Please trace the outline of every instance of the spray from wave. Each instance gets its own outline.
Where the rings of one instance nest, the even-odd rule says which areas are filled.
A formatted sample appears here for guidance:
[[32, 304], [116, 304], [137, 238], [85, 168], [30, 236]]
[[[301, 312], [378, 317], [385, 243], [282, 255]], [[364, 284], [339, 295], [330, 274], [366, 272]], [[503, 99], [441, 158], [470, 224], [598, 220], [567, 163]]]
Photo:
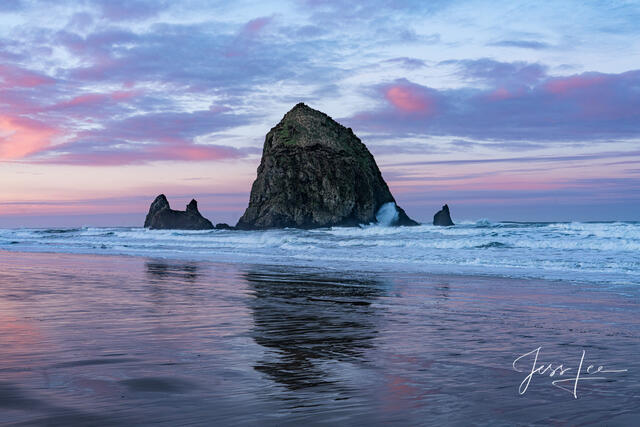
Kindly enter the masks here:
[[395, 202], [389, 202], [381, 206], [376, 214], [377, 224], [381, 226], [390, 226], [398, 222], [399, 214]]

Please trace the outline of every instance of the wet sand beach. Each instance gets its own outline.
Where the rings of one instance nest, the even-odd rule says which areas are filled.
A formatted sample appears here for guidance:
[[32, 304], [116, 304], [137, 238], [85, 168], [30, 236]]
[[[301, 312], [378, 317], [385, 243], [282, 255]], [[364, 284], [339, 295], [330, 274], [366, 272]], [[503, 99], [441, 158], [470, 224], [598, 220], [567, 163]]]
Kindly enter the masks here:
[[[476, 276], [430, 275], [398, 271], [386, 273], [334, 269], [179, 261], [140, 257], [0, 252], [0, 425], [294, 425], [307, 424], [346, 425], [386, 424], [411, 425], [637, 425], [640, 421], [640, 292], [636, 286], [617, 286]], [[513, 360], [540, 347], [539, 362], [577, 368], [584, 350], [583, 372], [590, 364], [627, 372], [598, 374], [601, 380], [588, 379], [585, 371], [573, 396], [573, 383], [566, 382], [567, 391], [553, 386], [549, 375], [534, 375], [524, 395], [518, 389], [528, 372], [515, 372]], [[530, 370], [533, 358], [527, 355], [519, 366]]]

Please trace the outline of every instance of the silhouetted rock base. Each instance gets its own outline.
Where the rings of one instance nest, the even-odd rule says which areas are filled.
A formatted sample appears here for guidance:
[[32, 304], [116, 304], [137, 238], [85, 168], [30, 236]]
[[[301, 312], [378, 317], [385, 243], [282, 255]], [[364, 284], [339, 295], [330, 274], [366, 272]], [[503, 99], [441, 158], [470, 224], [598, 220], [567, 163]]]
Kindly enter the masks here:
[[187, 206], [185, 211], [172, 210], [165, 196], [161, 194], [152, 202], [143, 227], [153, 229], [170, 229], [199, 230], [214, 229], [213, 224], [199, 213], [196, 200], [192, 200]]
[[445, 204], [440, 211], [437, 212], [434, 216], [433, 225], [440, 226], [453, 226], [454, 224], [451, 218], [449, 208], [447, 204]]

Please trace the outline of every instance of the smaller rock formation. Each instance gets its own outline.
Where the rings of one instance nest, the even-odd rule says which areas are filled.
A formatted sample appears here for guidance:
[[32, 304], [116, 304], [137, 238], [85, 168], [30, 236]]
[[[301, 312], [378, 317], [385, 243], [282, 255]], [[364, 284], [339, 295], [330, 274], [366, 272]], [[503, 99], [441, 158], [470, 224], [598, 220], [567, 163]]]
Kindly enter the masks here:
[[437, 212], [434, 216], [433, 225], [440, 226], [453, 226], [454, 224], [451, 218], [449, 208], [447, 204], [445, 204], [440, 211]]
[[221, 230], [231, 230], [235, 228], [226, 223], [219, 223], [217, 224], [216, 224], [215, 228]]
[[144, 227], [152, 229], [172, 229], [197, 230], [214, 229], [213, 224], [199, 213], [196, 199], [192, 200], [187, 206], [185, 211], [172, 210], [164, 194], [160, 194], [152, 203], [145, 220]]

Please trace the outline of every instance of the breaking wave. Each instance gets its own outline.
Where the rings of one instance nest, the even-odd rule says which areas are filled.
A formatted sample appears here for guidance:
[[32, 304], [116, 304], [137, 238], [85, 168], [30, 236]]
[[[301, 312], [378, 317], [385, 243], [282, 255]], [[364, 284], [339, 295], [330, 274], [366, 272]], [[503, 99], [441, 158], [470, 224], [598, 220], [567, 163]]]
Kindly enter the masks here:
[[[0, 229], [0, 249], [16, 251], [109, 254], [230, 262], [305, 265], [331, 269], [342, 268], [393, 271], [421, 271], [427, 273], [442, 273], [498, 275], [617, 284], [640, 284], [640, 222], [554, 223], [491, 222], [486, 220], [472, 222], [462, 222], [454, 227], [436, 227], [429, 225], [410, 227], [392, 227], [376, 225], [348, 228], [331, 228], [311, 230], [292, 229], [259, 231], [216, 230], [198, 231], [152, 230], [138, 228]], [[392, 223], [397, 211], [391, 203], [378, 211], [378, 219], [384, 224]]]

